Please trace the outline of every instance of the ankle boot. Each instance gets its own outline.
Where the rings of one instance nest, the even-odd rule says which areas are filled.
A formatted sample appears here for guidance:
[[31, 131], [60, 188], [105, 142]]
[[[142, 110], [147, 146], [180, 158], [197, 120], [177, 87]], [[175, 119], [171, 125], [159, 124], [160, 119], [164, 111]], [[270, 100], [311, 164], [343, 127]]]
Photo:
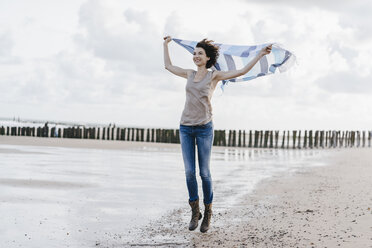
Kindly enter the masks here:
[[208, 231], [210, 224], [210, 222], [212, 214], [212, 203], [208, 204], [204, 204], [205, 206], [204, 216], [200, 229], [201, 232], [204, 233]]
[[198, 221], [202, 218], [202, 215], [200, 211], [199, 204], [199, 199], [196, 200], [191, 202], [189, 200], [189, 205], [191, 206], [192, 210], [192, 216], [189, 225], [189, 230], [191, 231], [196, 229], [198, 225]]

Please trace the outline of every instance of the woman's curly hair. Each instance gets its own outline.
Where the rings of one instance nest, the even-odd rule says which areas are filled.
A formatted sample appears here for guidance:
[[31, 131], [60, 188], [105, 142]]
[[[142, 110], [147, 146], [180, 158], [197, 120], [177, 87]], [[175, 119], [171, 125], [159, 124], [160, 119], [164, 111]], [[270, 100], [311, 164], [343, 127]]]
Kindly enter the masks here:
[[219, 56], [219, 46], [212, 44], [213, 40], [207, 40], [206, 38], [201, 41], [197, 43], [196, 47], [199, 47], [204, 49], [206, 53], [206, 56], [210, 58], [210, 59], [211, 60], [207, 61], [206, 68], [210, 68], [211, 67], [216, 63]]

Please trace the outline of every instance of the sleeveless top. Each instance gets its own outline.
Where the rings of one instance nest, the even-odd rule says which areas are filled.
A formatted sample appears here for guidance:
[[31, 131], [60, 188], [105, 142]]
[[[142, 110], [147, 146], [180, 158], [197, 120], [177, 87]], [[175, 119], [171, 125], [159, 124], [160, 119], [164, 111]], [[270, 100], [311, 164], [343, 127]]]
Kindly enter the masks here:
[[211, 121], [212, 119], [212, 107], [210, 101], [214, 91], [216, 84], [213, 88], [212, 81], [212, 75], [213, 71], [208, 71], [206, 75], [202, 80], [198, 82], [193, 82], [197, 71], [193, 71], [190, 75], [187, 80], [186, 88], [186, 100], [180, 123], [182, 125], [190, 126], [203, 125]]

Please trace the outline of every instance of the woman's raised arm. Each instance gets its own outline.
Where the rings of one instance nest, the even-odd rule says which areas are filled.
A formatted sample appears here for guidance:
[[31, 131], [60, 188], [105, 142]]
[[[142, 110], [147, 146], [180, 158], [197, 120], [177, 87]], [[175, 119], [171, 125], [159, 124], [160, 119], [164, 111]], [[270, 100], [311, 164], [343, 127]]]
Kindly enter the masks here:
[[163, 43], [164, 49], [164, 61], [165, 69], [178, 76], [186, 78], [188, 77], [188, 72], [191, 72], [191, 70], [184, 69], [177, 66], [172, 65], [169, 54], [168, 45], [168, 44], [171, 40], [171, 38], [170, 36], [166, 36], [165, 38], [164, 36], [164, 45]]
[[216, 71], [214, 76], [217, 81], [224, 80], [226, 80], [238, 77], [243, 75], [249, 72], [258, 61], [264, 56], [270, 53], [272, 48], [272, 44], [268, 46], [264, 47], [255, 58], [246, 65], [246, 66], [239, 70], [223, 71]]

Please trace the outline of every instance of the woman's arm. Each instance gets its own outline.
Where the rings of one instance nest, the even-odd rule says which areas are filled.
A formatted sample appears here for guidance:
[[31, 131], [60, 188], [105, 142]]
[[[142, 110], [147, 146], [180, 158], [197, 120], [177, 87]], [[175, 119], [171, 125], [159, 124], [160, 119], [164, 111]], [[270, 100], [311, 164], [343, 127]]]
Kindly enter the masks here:
[[238, 77], [243, 75], [249, 72], [258, 61], [264, 56], [270, 53], [272, 48], [272, 44], [268, 46], [264, 47], [255, 58], [246, 65], [246, 66], [239, 70], [223, 71], [216, 71], [215, 74], [215, 80], [219, 81], [222, 80], [226, 80]]
[[163, 38], [165, 39], [163, 46], [164, 46], [164, 61], [165, 69], [178, 76], [186, 78], [188, 77], [188, 72], [192, 71], [191, 70], [187, 70], [176, 66], [172, 65], [169, 54], [168, 45], [168, 44], [171, 40], [171, 37], [169, 36]]

